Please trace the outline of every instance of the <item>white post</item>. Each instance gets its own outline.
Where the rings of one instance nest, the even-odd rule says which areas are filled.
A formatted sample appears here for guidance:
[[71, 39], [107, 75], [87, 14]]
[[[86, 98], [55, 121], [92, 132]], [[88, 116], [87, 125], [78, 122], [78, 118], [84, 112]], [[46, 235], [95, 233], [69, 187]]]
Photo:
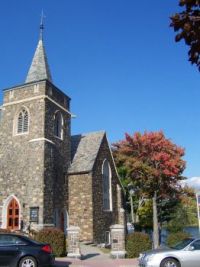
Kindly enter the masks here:
[[71, 227], [67, 228], [67, 240], [68, 252], [67, 256], [70, 258], [75, 258], [80, 259], [81, 257], [80, 245], [79, 240], [80, 232], [80, 228], [75, 226], [69, 226]]
[[198, 225], [199, 225], [199, 234], [200, 232], [200, 206], [199, 208], [200, 204], [200, 193], [198, 193], [200, 192], [196, 193], [196, 197], [197, 209]]
[[115, 224], [117, 225], [113, 225], [110, 227], [111, 231], [111, 254], [110, 252], [111, 257], [117, 259], [121, 258], [125, 258], [126, 253], [125, 248], [125, 230], [124, 225]]
[[157, 207], [157, 193], [155, 190], [153, 200], [153, 245], [154, 249], [157, 249], [159, 246], [159, 238], [158, 223]]

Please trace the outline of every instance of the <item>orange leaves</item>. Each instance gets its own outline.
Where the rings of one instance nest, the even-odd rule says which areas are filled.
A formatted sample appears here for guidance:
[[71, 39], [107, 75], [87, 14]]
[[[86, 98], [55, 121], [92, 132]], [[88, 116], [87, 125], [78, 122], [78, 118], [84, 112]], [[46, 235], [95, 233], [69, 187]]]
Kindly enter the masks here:
[[144, 191], [146, 190], [152, 193], [156, 190], [158, 190], [162, 193], [179, 187], [174, 186], [182, 179], [181, 175], [185, 167], [185, 162], [182, 158], [184, 155], [184, 150], [181, 146], [180, 148], [169, 139], [167, 139], [162, 131], [157, 132], [146, 132], [142, 134], [138, 132], [134, 133], [132, 136], [127, 133], [126, 132], [125, 139], [113, 145], [114, 149], [114, 153], [117, 165], [122, 164], [127, 168], [130, 178], [135, 182], [140, 183], [143, 187]]

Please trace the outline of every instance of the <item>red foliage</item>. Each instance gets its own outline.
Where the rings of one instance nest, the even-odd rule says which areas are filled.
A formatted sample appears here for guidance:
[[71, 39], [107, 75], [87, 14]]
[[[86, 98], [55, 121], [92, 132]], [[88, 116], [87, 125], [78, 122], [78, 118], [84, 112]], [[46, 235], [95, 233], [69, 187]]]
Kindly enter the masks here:
[[178, 181], [183, 179], [181, 175], [185, 167], [185, 162], [182, 158], [184, 155], [184, 149], [172, 143], [171, 139], [166, 139], [163, 132], [159, 131], [160, 132], [146, 132], [143, 134], [137, 132], [132, 136], [126, 133], [125, 139], [117, 143], [113, 144], [115, 158], [118, 166], [124, 166], [127, 168], [130, 177], [138, 187], [142, 188], [144, 192], [145, 192], [151, 195], [157, 190], [161, 195], [169, 195], [173, 191], [177, 191], [180, 187]]
[[173, 27], [175, 32], [177, 32], [175, 39], [176, 43], [182, 40], [184, 40], [187, 46], [188, 45], [189, 46], [188, 57], [189, 55], [189, 60], [192, 64], [196, 64], [199, 70], [200, 70], [200, 36], [199, 32], [200, 26], [200, 0], [179, 0], [179, 6], [183, 8], [183, 11], [175, 14], [171, 17], [171, 22], [170, 26]]

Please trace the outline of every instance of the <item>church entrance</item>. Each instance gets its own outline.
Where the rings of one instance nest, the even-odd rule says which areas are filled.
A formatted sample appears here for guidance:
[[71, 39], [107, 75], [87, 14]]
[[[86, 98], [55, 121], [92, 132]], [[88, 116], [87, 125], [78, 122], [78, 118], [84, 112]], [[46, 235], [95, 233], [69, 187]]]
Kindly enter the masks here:
[[14, 230], [18, 230], [19, 228], [19, 207], [18, 203], [15, 198], [12, 198], [8, 206], [7, 211], [7, 229]]

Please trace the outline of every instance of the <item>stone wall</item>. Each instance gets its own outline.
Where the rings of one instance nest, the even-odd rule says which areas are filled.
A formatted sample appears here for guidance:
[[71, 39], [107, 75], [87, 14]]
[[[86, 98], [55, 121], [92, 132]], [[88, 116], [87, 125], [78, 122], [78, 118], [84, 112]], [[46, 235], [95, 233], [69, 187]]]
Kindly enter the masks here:
[[86, 241], [92, 241], [93, 239], [93, 205], [92, 200], [93, 202], [92, 195], [92, 176], [90, 173], [86, 174], [79, 174], [69, 175], [68, 179], [69, 183], [68, 185], [69, 187], [69, 222], [70, 226], [76, 226], [80, 227], [80, 239]]
[[[5, 207], [7, 198], [13, 194], [19, 201], [20, 207], [20, 216], [23, 220], [25, 224], [29, 224], [29, 208], [32, 207], [39, 206], [39, 224], [43, 224], [43, 184], [44, 162], [44, 141], [34, 142], [33, 140], [39, 137], [44, 137], [44, 117], [45, 107], [43, 99], [35, 99], [23, 101], [23, 98], [30, 98], [32, 91], [32, 96], [34, 96], [34, 86], [22, 87], [24, 88], [15, 89], [13, 93], [10, 91], [5, 91], [1, 123], [0, 126], [0, 200], [1, 212], [0, 216], [1, 224], [5, 227], [6, 214], [2, 214]], [[20, 135], [17, 135], [14, 129], [15, 127], [15, 119], [22, 106], [25, 106], [29, 111], [30, 124], [28, 133]], [[37, 94], [43, 94], [44, 90], [44, 84], [40, 84], [40, 90]]]
[[[66, 173], [70, 163], [71, 159], [70, 128], [70, 115], [66, 112], [47, 99], [46, 98], [45, 113], [45, 138], [52, 141], [52, 143], [47, 143], [45, 147], [45, 166], [44, 181], [45, 185], [44, 196], [44, 204], [46, 208], [44, 216], [46, 222], [50, 224], [51, 218], [50, 218], [54, 213], [53, 211], [58, 210], [58, 217], [63, 210], [68, 210], [67, 193], [67, 184]], [[55, 136], [54, 135], [54, 117], [56, 112], [58, 111], [62, 114], [63, 120], [63, 138], [61, 139]]]
[[[14, 196], [18, 199], [20, 207], [20, 221], [22, 219], [25, 225], [29, 225], [30, 207], [39, 207], [39, 225], [50, 224], [55, 223], [55, 208], [60, 213], [62, 209], [67, 209], [66, 205], [66, 193], [65, 186], [67, 182], [65, 179], [67, 168], [70, 162], [70, 114], [64, 109], [69, 108], [69, 98], [50, 83], [46, 81], [42, 81], [17, 87], [4, 91], [4, 99], [0, 125], [0, 227], [6, 227], [6, 216], [5, 212], [6, 206], [6, 201], [10, 195]], [[28, 109], [30, 121], [29, 132], [24, 134], [19, 135], [14, 131], [16, 116], [23, 105]], [[63, 132], [64, 130], [63, 141], [53, 135], [53, 126], [54, 114], [58, 109], [62, 114], [64, 119]]]
[[[92, 173], [78, 174], [69, 174], [69, 208], [70, 226], [79, 226], [81, 230], [80, 235], [81, 240], [90, 241], [97, 243], [105, 243], [105, 238], [106, 232], [110, 232], [110, 226], [117, 223], [121, 222], [121, 217], [125, 214], [120, 212], [120, 208], [122, 208], [121, 194], [119, 188], [120, 187], [118, 177], [115, 168], [113, 160], [106, 137], [104, 137], [103, 141], [99, 150], [93, 169]], [[106, 158], [108, 160], [111, 168], [112, 176], [112, 211], [103, 211], [103, 191], [102, 168], [103, 163]]]
[[[121, 203], [121, 200], [118, 200], [117, 187], [119, 183], [113, 160], [106, 137], [104, 137], [97, 159], [95, 163], [93, 175], [93, 221], [94, 229], [93, 227], [94, 235], [94, 240], [98, 243], [105, 243], [105, 232], [110, 232], [110, 226], [119, 222], [119, 210], [118, 203]], [[107, 159], [109, 163], [111, 168], [112, 178], [112, 211], [103, 211], [103, 187], [102, 166], [105, 159]]]

